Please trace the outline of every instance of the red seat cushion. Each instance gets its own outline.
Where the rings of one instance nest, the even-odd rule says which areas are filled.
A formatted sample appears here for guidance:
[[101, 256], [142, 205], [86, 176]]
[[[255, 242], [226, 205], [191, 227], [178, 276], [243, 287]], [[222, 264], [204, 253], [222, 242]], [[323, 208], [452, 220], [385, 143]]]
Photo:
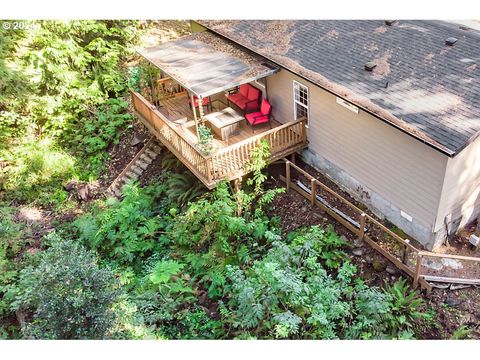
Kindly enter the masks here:
[[240, 109], [244, 110], [246, 108], [248, 101], [247, 99], [243, 98], [244, 99], [239, 99], [236, 103], [236, 104]]
[[251, 87], [249, 84], [241, 84], [239, 88], [239, 92], [237, 92], [243, 96], [243, 97], [247, 98]]
[[261, 113], [266, 114], [264, 115], [269, 115], [271, 111], [271, 106], [267, 100], [265, 99], [263, 99], [261, 106], [261, 110], [260, 108]]
[[244, 101], [245, 103], [246, 98], [241, 94], [240, 93], [236, 93], [227, 96], [227, 99], [236, 104], [241, 101]]
[[248, 101], [245, 105], [245, 111], [253, 111], [258, 110], [258, 102], [256, 101], [248, 100]]
[[252, 86], [251, 86], [249, 90], [247, 98], [250, 100], [258, 100], [260, 96], [260, 90]]
[[265, 123], [269, 121], [269, 116], [267, 115], [265, 115], [260, 112], [253, 112], [255, 113], [250, 113], [245, 115], [246, 120], [252, 125], [254, 124], [258, 124]]

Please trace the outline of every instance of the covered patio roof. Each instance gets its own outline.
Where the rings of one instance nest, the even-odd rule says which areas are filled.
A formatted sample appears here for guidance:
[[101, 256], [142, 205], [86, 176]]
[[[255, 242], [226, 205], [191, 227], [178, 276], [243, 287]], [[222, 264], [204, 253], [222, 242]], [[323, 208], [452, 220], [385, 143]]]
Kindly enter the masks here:
[[179, 83], [190, 92], [200, 97], [205, 97], [273, 74], [280, 70], [265, 59], [253, 54], [230, 42], [208, 32], [201, 32], [156, 46], [140, 50], [138, 53], [155, 66]]

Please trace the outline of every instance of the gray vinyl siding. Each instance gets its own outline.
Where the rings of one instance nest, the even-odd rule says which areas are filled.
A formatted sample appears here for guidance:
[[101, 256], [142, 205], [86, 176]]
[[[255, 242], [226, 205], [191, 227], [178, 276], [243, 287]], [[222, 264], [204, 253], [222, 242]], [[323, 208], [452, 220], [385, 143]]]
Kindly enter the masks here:
[[476, 140], [455, 157], [448, 160], [439, 209], [436, 226], [437, 229], [444, 227], [445, 216], [452, 214], [451, 218], [455, 228], [462, 227], [470, 222], [479, 214], [480, 208], [480, 163], [479, 159], [480, 151], [480, 138]]
[[[281, 122], [293, 121], [293, 79], [309, 87], [309, 125], [308, 134], [309, 148], [340, 168], [368, 188], [413, 217], [415, 222], [419, 222], [433, 229], [437, 213], [447, 161], [446, 156], [361, 110], [357, 114], [337, 104], [335, 96], [285, 70], [267, 78], [267, 93], [272, 106], [272, 113], [275, 119]], [[362, 189], [351, 189], [356, 193]]]

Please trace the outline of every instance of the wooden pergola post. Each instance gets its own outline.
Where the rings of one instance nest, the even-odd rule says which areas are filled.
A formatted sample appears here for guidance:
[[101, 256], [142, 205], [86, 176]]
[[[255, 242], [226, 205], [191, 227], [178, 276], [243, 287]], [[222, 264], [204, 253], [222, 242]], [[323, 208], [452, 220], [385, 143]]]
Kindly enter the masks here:
[[198, 100], [199, 116], [201, 122], [202, 120], [204, 115], [203, 104], [203, 97], [201, 96], [199, 96], [197, 102]]
[[190, 97], [191, 105], [193, 113], [195, 124], [197, 139], [200, 139], [199, 135], [198, 126], [198, 121], [196, 113], [196, 109], [194, 100], [194, 96], [192, 92], [189, 93]]

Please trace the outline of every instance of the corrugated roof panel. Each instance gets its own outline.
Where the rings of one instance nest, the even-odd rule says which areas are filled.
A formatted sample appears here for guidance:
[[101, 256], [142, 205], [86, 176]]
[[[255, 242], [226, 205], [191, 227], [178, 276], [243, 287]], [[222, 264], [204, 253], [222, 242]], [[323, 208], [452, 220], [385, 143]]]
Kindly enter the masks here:
[[199, 33], [193, 35], [139, 51], [141, 55], [177, 81], [187, 89], [199, 96], [208, 96], [256, 79], [263, 78], [279, 70], [274, 65], [265, 63], [265, 59], [251, 54], [240, 48], [210, 33]]

